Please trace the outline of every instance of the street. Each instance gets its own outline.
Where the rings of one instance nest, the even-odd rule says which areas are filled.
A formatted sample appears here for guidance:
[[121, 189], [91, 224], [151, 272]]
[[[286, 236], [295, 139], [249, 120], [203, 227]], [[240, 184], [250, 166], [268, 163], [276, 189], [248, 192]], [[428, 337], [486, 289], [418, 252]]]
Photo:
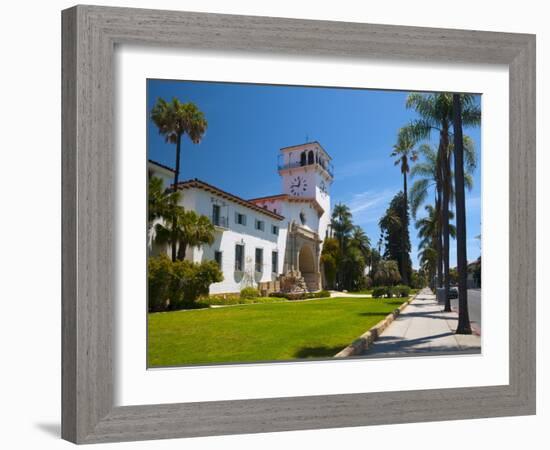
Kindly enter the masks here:
[[[468, 289], [468, 309], [470, 321], [475, 328], [479, 331], [481, 331], [481, 289]], [[451, 305], [454, 310], [458, 311], [458, 299], [451, 299]]]

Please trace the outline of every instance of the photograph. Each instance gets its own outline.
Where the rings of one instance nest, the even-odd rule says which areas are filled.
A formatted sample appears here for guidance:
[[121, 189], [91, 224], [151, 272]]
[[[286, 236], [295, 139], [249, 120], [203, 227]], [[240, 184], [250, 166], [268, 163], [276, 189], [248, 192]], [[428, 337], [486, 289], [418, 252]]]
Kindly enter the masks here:
[[399, 91], [350, 87], [282, 85], [190, 80], [146, 79], [147, 179], [147, 212], [145, 242], [147, 249], [147, 368], [160, 368], [220, 364], [241, 364], [342, 359], [481, 354], [482, 213], [481, 153], [482, 95], [477, 93]]

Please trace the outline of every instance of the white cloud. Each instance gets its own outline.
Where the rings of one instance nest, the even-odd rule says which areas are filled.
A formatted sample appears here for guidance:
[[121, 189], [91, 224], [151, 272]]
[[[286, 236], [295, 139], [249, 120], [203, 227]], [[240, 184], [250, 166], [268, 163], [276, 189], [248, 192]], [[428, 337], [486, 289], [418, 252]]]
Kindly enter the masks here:
[[384, 213], [387, 208], [389, 202], [395, 193], [393, 190], [386, 189], [381, 191], [371, 190], [356, 194], [347, 202], [353, 215], [354, 221], [359, 224], [363, 224], [373, 222], [377, 222]]
[[377, 159], [366, 159], [358, 161], [349, 162], [339, 165], [335, 170], [335, 174], [338, 180], [341, 180], [357, 176], [367, 176], [371, 172], [379, 169], [387, 165], [387, 158], [379, 158]]

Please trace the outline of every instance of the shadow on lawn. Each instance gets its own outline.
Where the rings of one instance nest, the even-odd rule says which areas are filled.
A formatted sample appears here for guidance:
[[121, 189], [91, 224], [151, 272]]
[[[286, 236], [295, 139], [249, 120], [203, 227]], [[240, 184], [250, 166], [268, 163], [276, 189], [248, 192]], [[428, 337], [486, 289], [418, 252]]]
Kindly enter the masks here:
[[308, 347], [304, 347], [300, 349], [293, 355], [297, 358], [311, 358], [332, 357], [335, 355], [348, 345], [348, 343], [335, 346], [324, 346]]

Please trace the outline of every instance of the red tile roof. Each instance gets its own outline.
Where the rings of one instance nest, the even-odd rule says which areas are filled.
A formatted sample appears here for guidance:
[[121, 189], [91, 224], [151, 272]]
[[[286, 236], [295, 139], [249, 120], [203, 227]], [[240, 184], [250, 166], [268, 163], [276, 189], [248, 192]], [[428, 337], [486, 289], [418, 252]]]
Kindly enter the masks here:
[[178, 183], [178, 189], [196, 188], [219, 195], [221, 197], [241, 205], [268, 216], [277, 220], [283, 220], [284, 217], [274, 212], [259, 206], [252, 202], [239, 197], [225, 191], [201, 180], [196, 178], [194, 179], [188, 180]]

